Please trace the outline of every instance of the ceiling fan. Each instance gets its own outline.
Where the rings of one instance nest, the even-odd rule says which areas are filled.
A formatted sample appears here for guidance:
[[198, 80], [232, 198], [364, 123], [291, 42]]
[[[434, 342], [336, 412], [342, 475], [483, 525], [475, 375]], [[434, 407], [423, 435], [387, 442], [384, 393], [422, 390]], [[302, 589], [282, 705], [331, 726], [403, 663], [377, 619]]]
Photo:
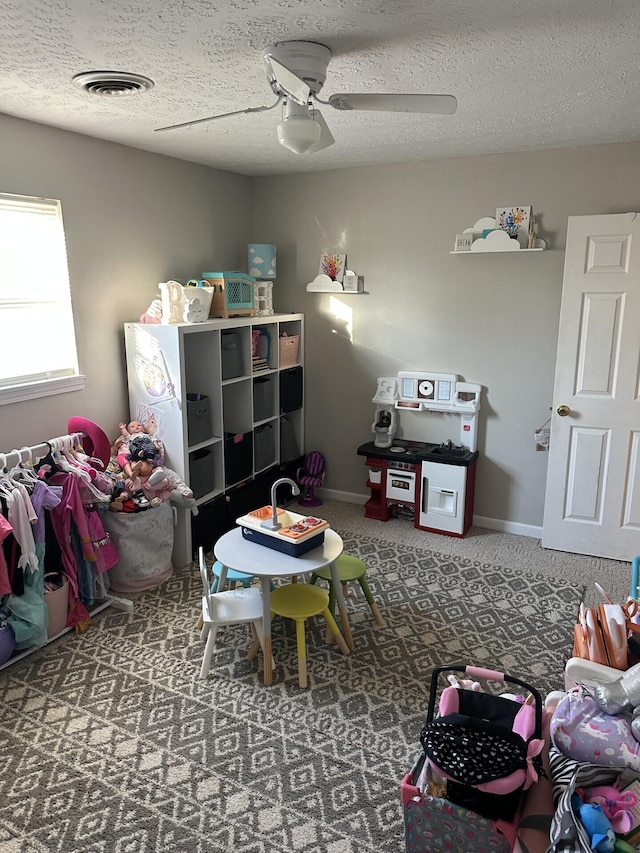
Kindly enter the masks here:
[[319, 100], [318, 94], [324, 83], [331, 55], [330, 49], [321, 44], [305, 41], [278, 42], [262, 52], [267, 71], [267, 79], [278, 100], [271, 105], [252, 107], [160, 128], [156, 131], [173, 130], [236, 115], [268, 111], [282, 104], [283, 114], [277, 129], [279, 143], [297, 154], [312, 153], [333, 145], [335, 140], [316, 104], [320, 104], [344, 111], [355, 110], [436, 114], [454, 114], [457, 108], [456, 97], [444, 94], [386, 94], [356, 93], [331, 95], [327, 101]]

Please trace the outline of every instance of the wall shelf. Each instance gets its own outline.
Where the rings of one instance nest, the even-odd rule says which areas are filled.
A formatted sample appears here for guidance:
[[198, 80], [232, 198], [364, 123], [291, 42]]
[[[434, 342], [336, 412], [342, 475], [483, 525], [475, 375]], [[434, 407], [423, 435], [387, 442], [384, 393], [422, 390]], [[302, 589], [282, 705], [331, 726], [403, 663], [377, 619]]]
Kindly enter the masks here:
[[546, 250], [540, 246], [539, 248], [523, 249], [512, 251], [490, 250], [479, 251], [473, 252], [469, 250], [467, 251], [450, 251], [450, 254], [455, 255], [472, 255], [476, 256], [481, 255], [488, 255], [499, 254], [511, 256], [535, 252], [541, 252]]
[[[512, 248], [514, 240], [506, 231], [499, 228], [496, 219], [492, 217], [482, 217], [470, 228], [466, 228], [462, 234], [456, 235], [455, 245], [463, 244], [462, 237], [470, 248], [453, 250], [449, 254], [495, 254], [499, 253], [508, 254], [526, 252], [537, 252], [544, 251], [547, 247], [546, 241], [534, 234], [532, 241], [530, 232], [518, 232], [516, 248]], [[521, 241], [524, 237], [528, 238], [525, 243], [534, 243], [530, 248], [524, 248]]]

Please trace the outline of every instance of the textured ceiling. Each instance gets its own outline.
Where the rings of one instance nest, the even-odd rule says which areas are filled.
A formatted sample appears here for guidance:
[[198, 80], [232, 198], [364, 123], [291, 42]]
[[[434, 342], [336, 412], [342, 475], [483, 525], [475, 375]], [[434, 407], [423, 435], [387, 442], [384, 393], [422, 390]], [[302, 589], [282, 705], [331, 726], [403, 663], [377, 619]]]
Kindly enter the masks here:
[[[636, 0], [317, 0], [303, 3], [298, 0], [4, 0], [0, 5], [0, 112], [247, 175], [267, 175], [478, 154], [638, 140], [640, 136], [640, 2]], [[297, 155], [278, 145], [276, 132], [281, 110], [229, 118], [166, 133], [154, 133], [154, 128], [229, 111], [272, 103], [275, 99], [266, 80], [262, 50], [274, 42], [293, 39], [316, 41], [329, 46], [333, 55], [321, 97], [342, 92], [426, 92], [455, 94], [459, 110], [452, 116], [341, 112], [325, 106], [322, 112], [336, 140], [335, 146], [314, 154]], [[106, 99], [84, 93], [71, 84], [72, 75], [95, 69], [145, 74], [156, 83], [150, 92], [132, 97]]]

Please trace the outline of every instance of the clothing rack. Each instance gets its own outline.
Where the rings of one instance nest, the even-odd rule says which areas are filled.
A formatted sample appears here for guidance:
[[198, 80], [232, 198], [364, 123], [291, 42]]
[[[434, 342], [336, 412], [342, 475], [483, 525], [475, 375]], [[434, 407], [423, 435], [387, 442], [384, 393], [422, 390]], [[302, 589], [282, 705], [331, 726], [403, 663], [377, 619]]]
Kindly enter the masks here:
[[8, 453], [0, 453], [0, 469], [11, 468], [27, 462], [36, 462], [51, 452], [63, 450], [70, 447], [77, 448], [81, 443], [84, 433], [78, 432], [56, 437], [34, 446], [24, 446], [19, 449], [14, 449]]
[[[53, 452], [58, 452], [68, 449], [80, 449], [85, 433], [77, 432], [55, 437], [36, 445], [23, 447], [6, 453], [0, 452], [0, 471], [12, 468], [28, 462], [35, 464], [41, 459]], [[129, 613], [133, 612], [133, 601], [109, 594], [88, 610], [91, 617], [111, 606]], [[39, 649], [44, 647], [59, 637], [74, 629], [66, 626], [62, 631], [49, 638], [46, 643], [15, 652], [5, 663], [0, 665], [0, 670], [10, 666]]]

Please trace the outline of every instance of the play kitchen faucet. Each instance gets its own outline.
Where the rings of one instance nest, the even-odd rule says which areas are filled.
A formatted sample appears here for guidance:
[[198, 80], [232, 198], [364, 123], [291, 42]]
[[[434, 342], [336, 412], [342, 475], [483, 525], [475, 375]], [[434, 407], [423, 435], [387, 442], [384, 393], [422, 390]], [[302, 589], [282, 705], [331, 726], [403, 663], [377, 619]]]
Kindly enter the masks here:
[[271, 487], [271, 502], [272, 518], [261, 522], [261, 526], [270, 530], [279, 530], [283, 525], [277, 521], [277, 507], [276, 503], [277, 499], [276, 495], [277, 487], [283, 484], [289, 484], [292, 490], [292, 494], [295, 496], [300, 494], [300, 490], [297, 484], [291, 478], [285, 477], [276, 480]]

